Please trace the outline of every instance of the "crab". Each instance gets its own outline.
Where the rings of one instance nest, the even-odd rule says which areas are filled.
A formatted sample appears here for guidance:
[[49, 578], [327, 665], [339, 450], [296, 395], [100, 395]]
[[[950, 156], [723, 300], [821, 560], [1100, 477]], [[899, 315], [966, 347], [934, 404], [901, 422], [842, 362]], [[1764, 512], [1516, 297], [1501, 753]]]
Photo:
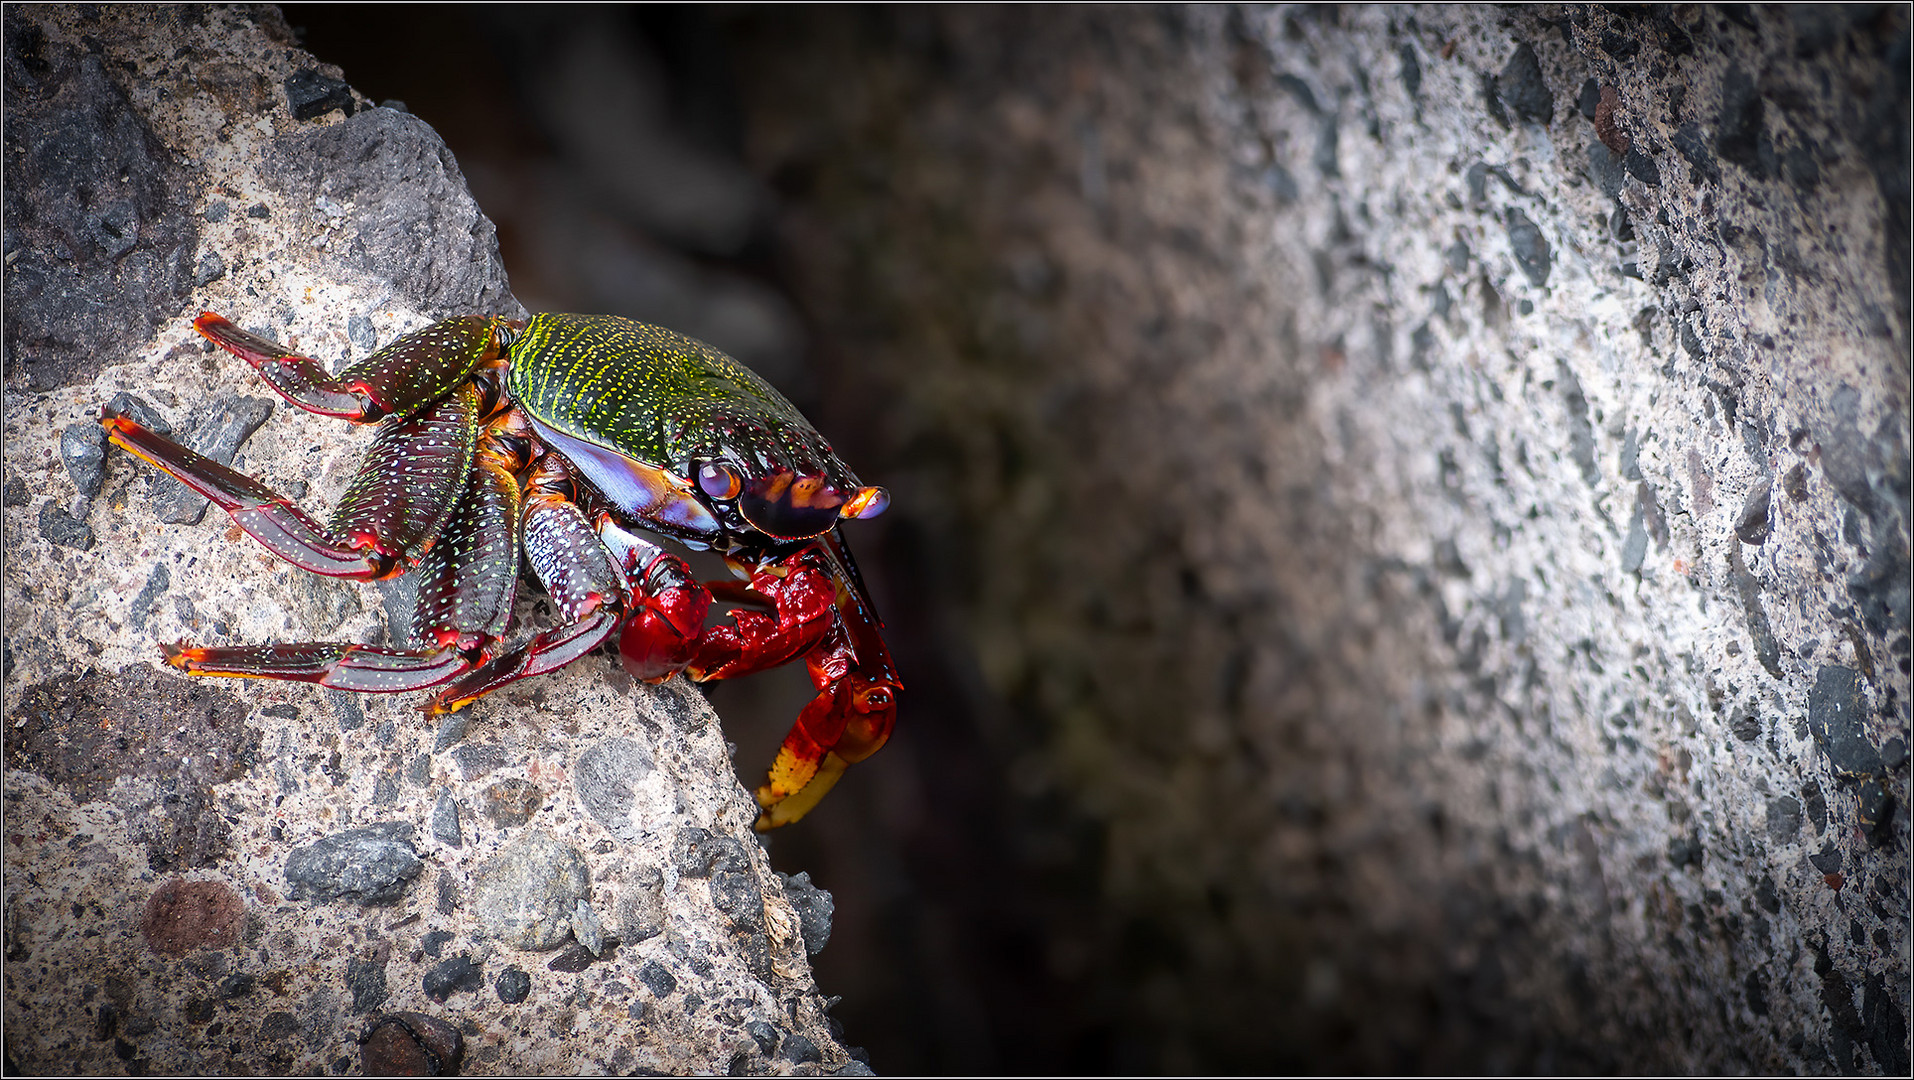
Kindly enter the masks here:
[[[900, 685], [873, 604], [839, 529], [841, 520], [873, 518], [889, 505], [884, 488], [863, 485], [793, 405], [752, 370], [710, 346], [662, 328], [615, 316], [539, 314], [525, 321], [479, 315], [449, 318], [400, 339], [333, 376], [318, 362], [205, 311], [192, 324], [202, 336], [248, 363], [279, 395], [302, 410], [376, 427], [371, 444], [327, 526], [260, 482], [168, 440], [107, 407], [100, 416], [111, 442], [208, 497], [263, 546], [303, 570], [340, 579], [379, 580], [410, 572], [417, 578], [417, 603], [395, 646], [340, 642], [222, 646], [162, 645], [167, 663], [188, 674], [292, 680], [366, 693], [432, 690], [427, 714], [453, 712], [513, 682], [560, 669], [614, 640], [623, 669], [643, 681], [726, 679], [803, 659], [818, 693], [802, 710], [757, 793], [760, 832], [794, 822], [810, 811], [850, 765], [872, 755], [891, 735]], [[560, 617], [556, 624], [519, 642], [508, 638], [521, 555]], [[720, 554], [737, 580], [700, 582], [685, 560], [639, 532]], [[707, 623], [715, 599], [733, 607], [728, 618]]]

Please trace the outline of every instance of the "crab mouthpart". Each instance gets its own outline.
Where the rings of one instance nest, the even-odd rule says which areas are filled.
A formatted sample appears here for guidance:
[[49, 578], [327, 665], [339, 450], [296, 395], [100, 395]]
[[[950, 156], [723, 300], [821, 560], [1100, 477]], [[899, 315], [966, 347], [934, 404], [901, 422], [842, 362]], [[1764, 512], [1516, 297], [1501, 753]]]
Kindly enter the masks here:
[[739, 510], [749, 523], [766, 534], [780, 540], [808, 539], [826, 533], [837, 521], [847, 493], [830, 485], [823, 476], [798, 474], [782, 468], [765, 477], [747, 481], [738, 502]]

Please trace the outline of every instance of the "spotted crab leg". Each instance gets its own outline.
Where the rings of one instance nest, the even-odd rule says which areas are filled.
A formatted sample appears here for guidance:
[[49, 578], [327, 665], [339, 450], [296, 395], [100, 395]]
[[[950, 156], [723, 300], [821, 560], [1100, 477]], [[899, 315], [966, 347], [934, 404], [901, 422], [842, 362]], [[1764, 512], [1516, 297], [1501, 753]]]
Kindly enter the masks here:
[[426, 707], [427, 713], [451, 713], [514, 681], [554, 671], [587, 654], [613, 636], [625, 614], [628, 584], [624, 573], [578, 506], [571, 501], [571, 480], [561, 459], [549, 453], [534, 466], [527, 483], [523, 528], [523, 545], [528, 563], [565, 621], [517, 648], [489, 660], [444, 689]]
[[464, 381], [480, 366], [497, 361], [502, 343], [513, 324], [501, 318], [467, 316], [444, 320], [398, 340], [333, 377], [319, 360], [293, 353], [286, 346], [244, 330], [214, 312], [203, 312], [194, 322], [195, 330], [222, 348], [248, 362], [264, 380], [291, 403], [312, 413], [369, 423], [387, 416], [411, 417], [422, 412]]
[[417, 418], [392, 420], [381, 426], [328, 527], [320, 525], [290, 500], [252, 478], [153, 433], [122, 414], [103, 410], [102, 422], [112, 442], [182, 482], [224, 509], [244, 531], [296, 566], [321, 575], [365, 580], [392, 576], [430, 549], [454, 506], [471, 466], [478, 431], [476, 391], [468, 385]]
[[308, 682], [357, 692], [399, 692], [433, 688], [457, 677], [483, 661], [508, 624], [516, 582], [519, 500], [511, 450], [488, 439], [477, 449], [478, 465], [440, 540], [418, 564], [418, 600], [401, 649], [346, 643], [312, 643], [225, 647], [162, 646], [168, 663], [190, 674], [264, 678]]

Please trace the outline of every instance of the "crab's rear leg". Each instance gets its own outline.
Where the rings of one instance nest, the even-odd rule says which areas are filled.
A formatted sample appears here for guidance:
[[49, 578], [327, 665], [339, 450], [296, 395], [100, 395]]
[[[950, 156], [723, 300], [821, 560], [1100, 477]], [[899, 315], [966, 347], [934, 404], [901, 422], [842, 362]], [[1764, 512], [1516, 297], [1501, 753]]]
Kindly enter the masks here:
[[429, 549], [449, 515], [470, 472], [478, 431], [476, 391], [468, 384], [425, 413], [412, 419], [394, 419], [381, 426], [328, 527], [322, 526], [293, 503], [259, 481], [153, 433], [126, 416], [103, 410], [101, 419], [111, 441], [182, 482], [224, 509], [242, 529], [297, 567], [328, 576], [370, 580], [392, 576]]
[[516, 581], [519, 497], [509, 452], [487, 442], [478, 448], [478, 464], [441, 540], [418, 565], [419, 587], [414, 615], [399, 649], [348, 643], [310, 643], [228, 647], [164, 646], [167, 662], [189, 674], [249, 677], [308, 682], [356, 692], [401, 692], [436, 687], [482, 663], [508, 624]]
[[440, 399], [481, 367], [496, 362], [514, 324], [502, 318], [467, 316], [441, 321], [396, 341], [333, 377], [318, 360], [293, 353], [286, 346], [242, 329], [217, 313], [203, 312], [194, 322], [195, 329], [209, 340], [251, 364], [263, 379], [291, 403], [312, 413], [368, 423], [390, 415], [413, 417]]

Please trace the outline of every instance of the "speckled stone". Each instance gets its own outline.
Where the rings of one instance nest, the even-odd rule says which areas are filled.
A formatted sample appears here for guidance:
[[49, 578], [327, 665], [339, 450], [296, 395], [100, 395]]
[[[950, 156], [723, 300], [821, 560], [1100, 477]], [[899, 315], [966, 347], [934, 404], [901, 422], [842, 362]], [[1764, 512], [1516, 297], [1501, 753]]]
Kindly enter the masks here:
[[141, 925], [145, 941], [155, 952], [180, 957], [197, 950], [227, 948], [237, 943], [245, 918], [245, 903], [230, 886], [220, 881], [175, 878], [167, 879], [149, 898]]
[[408, 822], [383, 822], [376, 825], [347, 830], [295, 850], [287, 856], [285, 873], [293, 898], [323, 901], [347, 899], [364, 904], [384, 903], [397, 899], [423, 866], [411, 841], [417, 830]]
[[519, 838], [478, 869], [471, 901], [487, 932], [503, 943], [521, 949], [540, 951], [557, 947], [570, 937], [577, 902], [588, 897], [591, 877], [580, 852], [539, 829]]

